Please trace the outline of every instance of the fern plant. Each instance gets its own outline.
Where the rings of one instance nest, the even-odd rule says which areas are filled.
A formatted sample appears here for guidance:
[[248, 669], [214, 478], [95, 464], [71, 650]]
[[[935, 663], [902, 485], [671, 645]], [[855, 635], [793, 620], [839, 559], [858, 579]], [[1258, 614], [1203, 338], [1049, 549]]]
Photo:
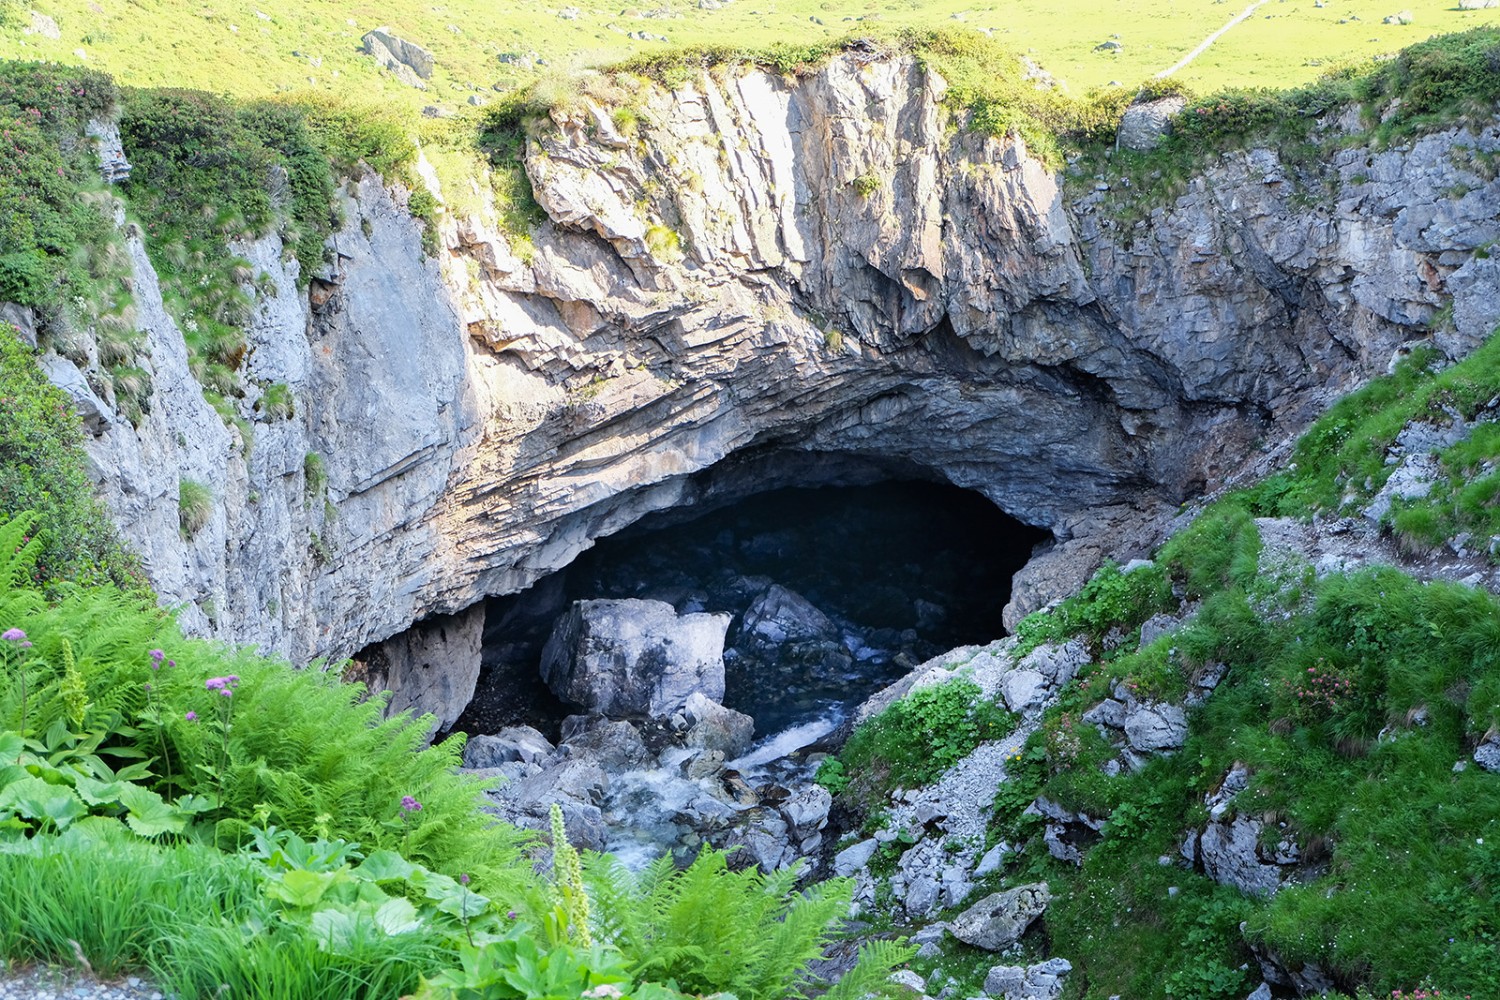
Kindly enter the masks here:
[[[766, 874], [754, 868], [739, 872], [729, 871], [728, 852], [705, 848], [689, 868], [679, 871], [668, 854], [637, 874], [610, 856], [589, 856], [583, 873], [594, 900], [596, 938], [620, 948], [636, 981], [671, 982], [689, 993], [729, 993], [742, 1000], [782, 1000], [807, 996], [805, 990], [822, 986], [808, 968], [835, 936], [839, 920], [848, 912], [852, 890], [850, 881], [837, 878], [796, 891], [801, 865]], [[914, 949], [894, 944], [862, 951], [860, 963], [852, 973], [851, 997], [879, 994], [892, 966], [914, 954]]]

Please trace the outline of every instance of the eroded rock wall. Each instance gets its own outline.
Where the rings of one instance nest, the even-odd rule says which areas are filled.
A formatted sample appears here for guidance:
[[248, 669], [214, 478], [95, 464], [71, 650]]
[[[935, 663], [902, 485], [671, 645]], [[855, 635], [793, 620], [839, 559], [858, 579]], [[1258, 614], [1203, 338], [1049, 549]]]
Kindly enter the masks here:
[[[710, 70], [672, 91], [637, 83], [629, 117], [584, 101], [533, 138], [525, 164], [549, 221], [518, 242], [480, 212], [447, 223], [439, 262], [422, 259], [417, 230], [392, 194], [368, 177], [349, 193], [336, 266], [301, 293], [274, 236], [244, 250], [276, 290], [260, 297], [246, 375], [294, 388], [298, 410], [289, 420], [258, 420], [248, 450], [203, 401], [139, 244], [131, 242], [158, 400], [138, 430], [116, 419], [91, 447], [103, 487], [167, 602], [183, 605], [186, 626], [302, 658], [345, 656], [430, 614], [454, 614], [490, 594], [513, 593], [649, 511], [754, 491], [780, 456], [809, 476], [853, 462], [912, 470], [979, 490], [1012, 515], [1055, 532], [1060, 544], [1025, 572], [1010, 617], [1072, 586], [1105, 554], [1128, 559], [1156, 540], [1153, 518], [1231, 475], [1256, 449], [1284, 442], [1336, 394], [1379, 370], [1449, 302], [1456, 328], [1436, 338], [1453, 354], [1474, 346], [1496, 320], [1494, 266], [1482, 249], [1499, 236], [1500, 183], [1473, 174], [1468, 148], [1500, 148], [1497, 131], [1439, 133], [1389, 151], [1345, 150], [1331, 161], [1293, 169], [1264, 149], [1222, 156], [1180, 195], [1131, 224], [1121, 221], [1130, 192], [1097, 190], [1073, 199], [1018, 140], [978, 137], [954, 128], [941, 80], [908, 58], [870, 58], [853, 52], [798, 80], [746, 70]], [[189, 539], [177, 533], [177, 478], [206, 482], [217, 500], [211, 523]], [[327, 467], [328, 491], [308, 490], [308, 453]]]

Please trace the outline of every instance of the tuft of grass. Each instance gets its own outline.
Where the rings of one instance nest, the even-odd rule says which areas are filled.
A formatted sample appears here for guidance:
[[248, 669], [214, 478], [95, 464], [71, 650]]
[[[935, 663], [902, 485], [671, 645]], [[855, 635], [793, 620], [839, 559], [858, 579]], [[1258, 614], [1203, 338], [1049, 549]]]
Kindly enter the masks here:
[[321, 455], [315, 452], [308, 452], [304, 459], [304, 472], [305, 492], [308, 497], [319, 497], [325, 495], [328, 485], [328, 476], [325, 461]]
[[285, 383], [274, 383], [266, 387], [256, 405], [257, 410], [269, 421], [290, 419], [295, 414], [295, 397], [290, 386]]
[[179, 511], [180, 529], [185, 537], [192, 537], [208, 522], [213, 510], [213, 496], [208, 487], [194, 480], [182, 479], [179, 485]]

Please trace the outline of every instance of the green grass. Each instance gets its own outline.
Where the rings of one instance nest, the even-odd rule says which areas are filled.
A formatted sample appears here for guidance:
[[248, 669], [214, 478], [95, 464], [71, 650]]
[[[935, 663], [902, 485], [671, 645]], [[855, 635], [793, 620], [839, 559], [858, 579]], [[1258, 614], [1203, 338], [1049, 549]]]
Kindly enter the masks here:
[[866, 812], [897, 787], [911, 788], [929, 785], [983, 741], [1001, 739], [1013, 730], [1018, 720], [1000, 705], [979, 699], [980, 687], [967, 679], [955, 679], [917, 689], [858, 727], [838, 755], [825, 761], [818, 771], [818, 780], [858, 812]]
[[[538, 77], [584, 65], [603, 65], [674, 47], [765, 48], [790, 36], [806, 46], [834, 40], [852, 31], [956, 26], [992, 31], [996, 40], [1032, 56], [1079, 95], [1117, 80], [1130, 85], [1170, 66], [1239, 10], [1239, 5], [1152, 0], [1134, 5], [1028, 0], [1003, 5], [941, 0], [784, 0], [767, 9], [733, 2], [710, 12], [687, 0], [637, 7], [577, 5], [577, 20], [557, 18], [555, 7], [459, 0], [437, 7], [378, 0], [354, 8], [324, 0], [281, 6], [263, 21], [250, 0], [223, 0], [205, 8], [177, 0], [148, 7], [117, 0], [40, 0], [35, 6], [56, 18], [63, 36], [56, 41], [22, 33], [24, 16], [0, 30], [0, 58], [43, 58], [76, 64], [75, 49], [84, 48], [89, 66], [104, 69], [131, 86], [186, 86], [255, 97], [294, 91], [359, 93], [379, 104], [463, 103], [473, 90], [524, 85]], [[1416, 17], [1408, 27], [1380, 23], [1391, 10], [1371, 0], [1354, 0], [1343, 5], [1271, 4], [1231, 31], [1180, 75], [1200, 91], [1230, 86], [1285, 86], [1309, 81], [1333, 63], [1366, 60], [1440, 33], [1500, 22], [1497, 11], [1458, 12], [1445, 0], [1406, 4]], [[362, 33], [384, 24], [435, 52], [438, 68], [430, 90], [421, 93], [398, 83], [357, 52]], [[550, 66], [524, 69], [498, 61], [501, 53], [533, 51], [548, 59]], [[1118, 53], [1095, 52], [1095, 47], [1117, 33], [1123, 47]], [[631, 30], [666, 35], [670, 43], [628, 39]], [[667, 17], [641, 17], [661, 9]]]

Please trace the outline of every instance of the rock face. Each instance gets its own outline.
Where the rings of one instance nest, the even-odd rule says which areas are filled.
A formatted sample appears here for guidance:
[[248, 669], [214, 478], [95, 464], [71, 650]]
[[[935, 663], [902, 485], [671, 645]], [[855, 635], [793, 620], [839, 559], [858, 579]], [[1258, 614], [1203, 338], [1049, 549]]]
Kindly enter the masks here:
[[418, 714], [430, 712], [437, 716], [437, 731], [451, 727], [472, 698], [480, 671], [485, 608], [481, 603], [457, 615], [441, 615], [422, 620], [399, 635], [366, 651], [367, 660], [357, 661], [345, 675], [348, 679], [364, 681], [373, 692], [392, 690], [391, 713], [412, 709]]
[[1278, 891], [1287, 880], [1294, 875], [1303, 859], [1297, 844], [1283, 837], [1273, 848], [1265, 846], [1265, 824], [1258, 818], [1237, 813], [1233, 805], [1234, 797], [1249, 786], [1249, 775], [1242, 766], [1235, 766], [1225, 777], [1216, 791], [1205, 797], [1205, 805], [1209, 810], [1209, 821], [1202, 831], [1190, 833], [1182, 849], [1183, 857], [1202, 869], [1209, 877], [1253, 895], [1271, 895]]
[[610, 716], [664, 716], [684, 706], [695, 693], [715, 702], [724, 696], [723, 644], [730, 616], [701, 613], [680, 615], [666, 602], [629, 599], [578, 601], [560, 619], [542, 654], [542, 677], [559, 697], [590, 712]]
[[106, 184], [117, 184], [129, 178], [132, 167], [126, 158], [118, 126], [112, 121], [91, 120], [86, 127], [86, 134], [95, 141], [101, 176]]
[[[1158, 540], [1152, 517], [1233, 474], [1256, 441], [1279, 441], [1304, 425], [1330, 396], [1378, 370], [1450, 300], [1455, 329], [1433, 335], [1452, 354], [1475, 346], [1494, 320], [1495, 260], [1475, 252], [1500, 236], [1500, 184], [1470, 171], [1467, 149], [1500, 150], [1496, 127], [1428, 135], [1397, 149], [1343, 148], [1324, 163], [1292, 169], [1266, 149], [1224, 154], [1175, 201], [1126, 215], [1135, 191], [1071, 193], [1017, 141], [953, 130], [943, 80], [908, 58], [850, 52], [795, 80], [751, 70], [699, 74], [670, 91], [645, 87], [640, 136], [621, 136], [607, 110], [582, 102], [529, 143], [525, 165], [547, 217], [524, 254], [484, 208], [445, 227], [438, 261], [425, 260], [401, 193], [367, 177], [347, 201], [334, 264], [302, 291], [275, 235], [236, 249], [277, 293], [256, 296], [245, 382], [287, 383], [298, 402], [293, 419], [254, 418], [253, 442], [242, 441], [204, 402], [139, 241], [127, 239], [155, 397], [139, 428], [104, 413], [90, 450], [102, 489], [160, 593], [190, 631], [259, 644], [297, 659], [347, 656], [430, 615], [458, 613], [488, 595], [516, 592], [652, 510], [732, 499], [763, 488], [896, 474], [931, 476], [978, 490], [1013, 516], [1051, 530], [1059, 541], [1021, 575], [1007, 621], [1078, 584], [1104, 553], [1128, 559]], [[182, 478], [209, 486], [215, 513], [195, 537], [178, 537], [176, 501]], [[326, 494], [308, 493], [308, 454], [327, 467]]]

